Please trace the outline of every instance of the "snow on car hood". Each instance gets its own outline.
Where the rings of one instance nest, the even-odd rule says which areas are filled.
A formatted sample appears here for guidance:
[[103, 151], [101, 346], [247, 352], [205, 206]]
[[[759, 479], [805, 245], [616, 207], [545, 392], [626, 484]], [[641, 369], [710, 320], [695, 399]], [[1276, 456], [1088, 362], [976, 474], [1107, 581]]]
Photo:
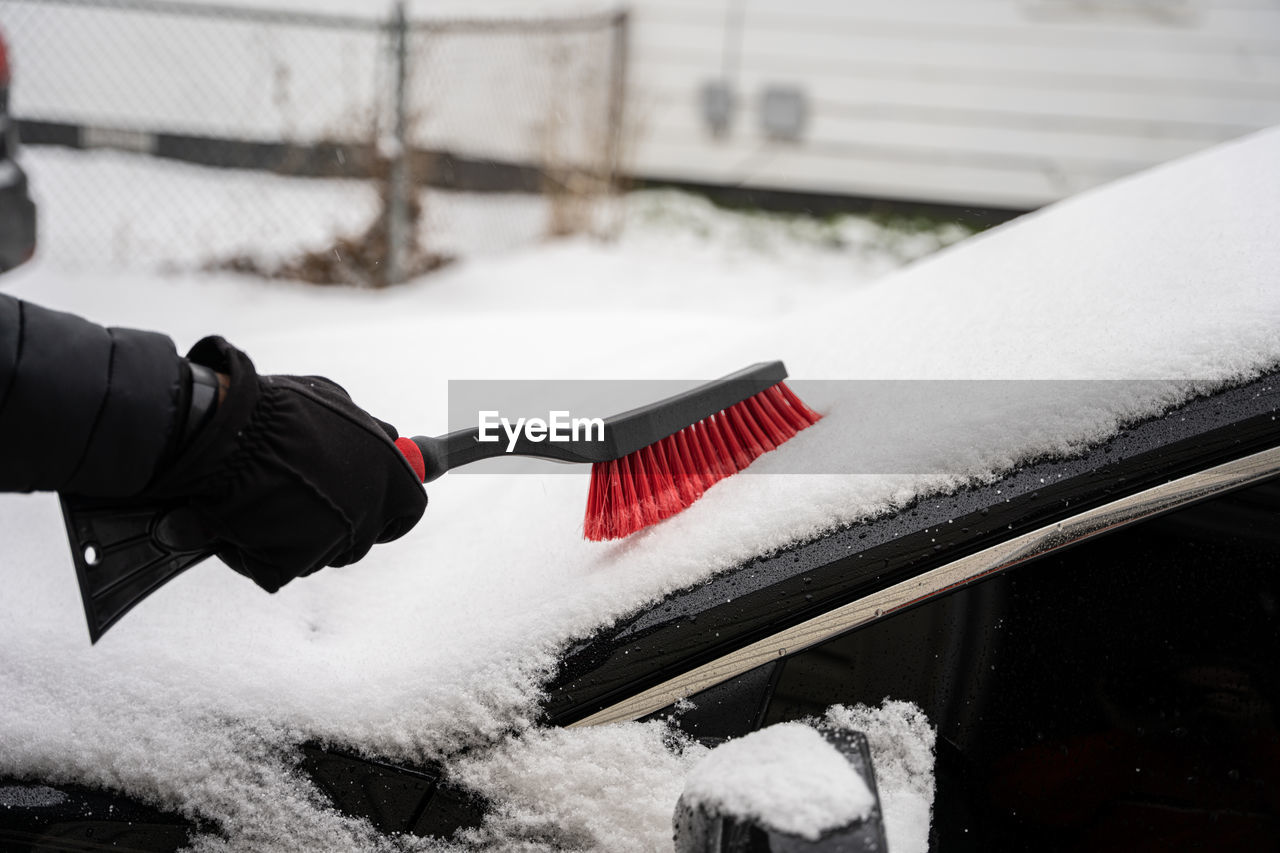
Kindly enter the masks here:
[[[63, 275], [47, 263], [17, 274], [12, 292], [107, 322], [168, 330], [184, 346], [205, 333], [221, 333], [249, 351], [263, 372], [324, 373], [344, 384], [358, 402], [411, 433], [443, 430], [445, 381], [453, 377], [709, 378], [759, 360], [780, 357], [801, 378], [1134, 378], [1174, 380], [1140, 394], [1091, 391], [1087, 400], [1028, 407], [1026, 401], [991, 399], [968, 419], [903, 424], [900, 452], [920, 474], [801, 475], [833, 448], [858, 444], [858, 399], [807, 399], [827, 417], [757, 464], [772, 476], [739, 475], [721, 483], [682, 515], [620, 543], [587, 543], [580, 537], [587, 476], [449, 476], [431, 485], [427, 517], [412, 533], [354, 566], [323, 571], [270, 597], [211, 561], [154, 595], [91, 649], [55, 499], [50, 496], [0, 496], [0, 650], [0, 772], [111, 785], [216, 820], [225, 838], [204, 838], [204, 849], [356, 849], [375, 845], [367, 828], [329, 813], [290, 769], [287, 747], [311, 736], [406, 760], [446, 756], [462, 746], [508, 745], [508, 734], [529, 728], [539, 683], [567, 640], [747, 558], [899, 505], [920, 493], [990, 476], [1032, 455], [1070, 450], [1200, 390], [1280, 362], [1280, 132], [1273, 130], [1096, 190], [974, 238], [864, 287], [838, 264], [627, 243], [614, 247], [573, 243], [459, 268], [411, 287], [380, 294], [333, 292], [220, 278], [158, 278], [135, 274]], [[661, 736], [619, 726], [617, 738], [641, 739], [632, 765], [671, 779], [686, 767], [663, 751]], [[609, 849], [641, 849], [670, 830], [632, 812]], [[612, 764], [608, 737], [598, 735], [559, 772]], [[629, 797], [624, 783], [606, 796]]]

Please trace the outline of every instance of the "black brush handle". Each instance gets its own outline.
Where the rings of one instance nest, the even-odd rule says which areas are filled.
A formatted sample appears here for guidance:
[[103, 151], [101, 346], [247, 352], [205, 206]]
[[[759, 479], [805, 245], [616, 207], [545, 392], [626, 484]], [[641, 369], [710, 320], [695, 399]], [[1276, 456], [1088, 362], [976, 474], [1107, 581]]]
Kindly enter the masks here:
[[[585, 463], [598, 461], [589, 451], [593, 442], [569, 442], [531, 441], [521, 433], [511, 450], [507, 436], [502, 436], [496, 441], [479, 441], [479, 426], [449, 433], [439, 437], [415, 436], [411, 439], [398, 439], [396, 444], [425, 483], [433, 481], [449, 470], [484, 459], [513, 455], [542, 458], [554, 461], [573, 463]], [[412, 449], [406, 442], [416, 447], [422, 458], [422, 471], [415, 463]]]
[[[522, 433], [511, 448], [505, 437], [497, 441], [479, 441], [479, 427], [460, 430], [439, 437], [419, 436], [398, 439], [396, 444], [425, 483], [433, 481], [451, 469], [483, 459], [514, 455], [534, 457], [569, 463], [595, 463], [618, 459], [654, 443], [770, 388], [788, 378], [783, 361], [758, 363], [729, 375], [661, 400], [604, 419], [603, 439], [561, 442], [531, 441]], [[421, 458], [421, 466], [415, 458], [415, 447]]]
[[608, 455], [591, 461], [605, 461], [620, 458], [654, 443], [770, 388], [785, 380], [788, 374], [782, 360], [758, 363], [726, 376], [657, 402], [636, 408], [606, 419], [606, 438], [609, 442]]

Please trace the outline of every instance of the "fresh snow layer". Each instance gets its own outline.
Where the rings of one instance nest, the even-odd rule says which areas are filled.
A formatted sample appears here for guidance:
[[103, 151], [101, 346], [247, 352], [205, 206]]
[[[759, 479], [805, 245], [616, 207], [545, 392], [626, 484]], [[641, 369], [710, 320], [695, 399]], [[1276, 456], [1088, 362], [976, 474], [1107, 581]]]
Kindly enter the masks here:
[[935, 790], [934, 771], [936, 732], [920, 708], [909, 702], [886, 700], [878, 709], [859, 704], [851, 707], [837, 705], [827, 710], [823, 723], [839, 728], [862, 732], [867, 738], [875, 770], [881, 809], [889, 850], [895, 853], [923, 852], [928, 850], [931, 811]]
[[[360, 235], [378, 215], [377, 186], [365, 180], [302, 178], [197, 166], [108, 150], [79, 151], [52, 147], [23, 148], [22, 163], [35, 177], [30, 190], [40, 213], [39, 251], [62, 272], [151, 269], [170, 274], [214, 268], [245, 257], [270, 270], [306, 252], [323, 251], [339, 239]], [[713, 255], [718, 268], [739, 266], [762, 253], [804, 257], [824, 266], [841, 268], [817, 270], [816, 280], [845, 289], [850, 275], [862, 282], [968, 235], [957, 225], [914, 234], [850, 215], [823, 221], [715, 210], [708, 202], [670, 190], [633, 193], [621, 206], [601, 200], [593, 210], [602, 229], [619, 220], [639, 242]], [[549, 229], [553, 212], [545, 197], [526, 194], [480, 194], [420, 189], [419, 244], [428, 250], [459, 259], [486, 257], [539, 245]], [[561, 308], [560, 289], [548, 294], [543, 275], [536, 290], [485, 287], [491, 296], [523, 293], [528, 302], [540, 299], [549, 307]], [[770, 273], [751, 296], [767, 294], [794, 304], [803, 293], [788, 293]], [[590, 280], [565, 283], [580, 292]], [[465, 307], [476, 309], [480, 300], [468, 300]]]
[[876, 802], [868, 786], [846, 758], [815, 729], [801, 723], [780, 723], [727, 742], [714, 749], [687, 774], [683, 796], [690, 807], [701, 806], [710, 813], [758, 819], [765, 826], [814, 841], [823, 833], [867, 818]]
[[[315, 179], [203, 167], [112, 151], [81, 151], [48, 147], [26, 147], [21, 155], [24, 166], [36, 176], [30, 190], [40, 212], [39, 252], [64, 270], [159, 269], [165, 272], [199, 270], [246, 258], [269, 270], [306, 252], [323, 251], [340, 238], [357, 238], [375, 221], [378, 211], [378, 188], [373, 181], [350, 179]], [[431, 251], [456, 258], [490, 254], [536, 244], [546, 232], [550, 208], [542, 196], [458, 193], [444, 190], [422, 190], [417, 194], [421, 209], [420, 244]]]
[[[1201, 390], [1280, 362], [1280, 133], [1272, 130], [1095, 191], [969, 240], [870, 285], [864, 253], [829, 250], [792, 239], [742, 246], [638, 227], [613, 244], [571, 241], [467, 263], [390, 292], [358, 292], [231, 277], [72, 270], [48, 256], [2, 280], [7, 292], [104, 322], [162, 329], [186, 347], [202, 334], [221, 333], [248, 351], [263, 372], [320, 373], [341, 382], [359, 403], [410, 433], [443, 431], [448, 378], [709, 378], [767, 358], [782, 358], [799, 378], [1168, 379], [1137, 396], [1084, 383], [1088, 397], [1040, 406], [1016, 398], [987, 400], [966, 418], [903, 423], [895, 450], [915, 474], [809, 475], [834, 448], [861, 446], [859, 401], [833, 393], [809, 401], [827, 417], [757, 463], [769, 476], [735, 475], [676, 518], [619, 543], [588, 543], [580, 537], [587, 476], [449, 476], [431, 485], [431, 506], [418, 528], [354, 566], [327, 570], [269, 597], [213, 560], [175, 579], [90, 648], [56, 500], [50, 495], [0, 495], [0, 772], [44, 780], [75, 780], [116, 788], [205, 818], [222, 833], [201, 840], [201, 849], [342, 851], [423, 846], [411, 839], [378, 840], [367, 825], [334, 815], [293, 767], [295, 745], [310, 736], [399, 760], [439, 759], [501, 806], [488, 828], [491, 848], [645, 850], [668, 823], [680, 772], [656, 734], [631, 724], [594, 731], [540, 732], [531, 721], [539, 684], [567, 642], [660, 597], [760, 553], [899, 506], [922, 494], [993, 476], [1032, 455], [1070, 451]], [[627, 772], [610, 757], [625, 743], [630, 766], [670, 780], [663, 795], [638, 803], [618, 829], [584, 816], [568, 840], [544, 833], [588, 793], [574, 782], [579, 766], [604, 779]], [[898, 836], [927, 831], [927, 797], [906, 798], [915, 821]], [[44, 223], [79, 203], [67, 183], [67, 197], [42, 198]], [[536, 791], [516, 784], [526, 760], [542, 768]], [[600, 789], [600, 808], [630, 809]]]
[[653, 851], [671, 848], [671, 817], [687, 772], [708, 751], [694, 742], [682, 742], [676, 752], [668, 748], [673, 733], [663, 722], [656, 721], [579, 729], [535, 729], [517, 738], [508, 738], [491, 751], [476, 758], [466, 757], [454, 765], [455, 779], [469, 787], [499, 794], [485, 825], [459, 839], [467, 847], [510, 849], [518, 838], [556, 850]]

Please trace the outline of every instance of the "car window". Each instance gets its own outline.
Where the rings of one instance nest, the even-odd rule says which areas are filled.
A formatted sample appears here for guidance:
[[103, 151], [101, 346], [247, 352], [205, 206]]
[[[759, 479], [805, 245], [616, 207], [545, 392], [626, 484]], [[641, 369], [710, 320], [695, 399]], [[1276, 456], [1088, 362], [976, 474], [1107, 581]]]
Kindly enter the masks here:
[[767, 724], [821, 714], [832, 704], [878, 703], [888, 697], [916, 702], [938, 728], [938, 801], [963, 812], [963, 817], [934, 823], [957, 835], [1048, 849], [1086, 849], [1101, 839], [1137, 850], [1195, 841], [1218, 850], [1229, 838], [1258, 848], [1274, 841], [1280, 805], [1271, 794], [1280, 784], [1280, 735], [1277, 728], [1280, 645], [1280, 480], [1272, 480], [1091, 540], [807, 650], [782, 662], [762, 721]]

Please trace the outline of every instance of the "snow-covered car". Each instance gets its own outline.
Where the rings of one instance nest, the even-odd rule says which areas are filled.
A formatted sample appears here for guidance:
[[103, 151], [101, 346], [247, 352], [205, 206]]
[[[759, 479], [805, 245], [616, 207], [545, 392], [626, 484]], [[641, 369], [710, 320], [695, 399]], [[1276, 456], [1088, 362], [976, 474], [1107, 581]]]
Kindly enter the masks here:
[[833, 706], [876, 705], [886, 697], [914, 702], [937, 729], [936, 790], [931, 849], [1268, 849], [1277, 842], [1280, 816], [1280, 682], [1274, 664], [1280, 657], [1280, 371], [1138, 422], [1075, 458], [1031, 463], [993, 482], [913, 502], [899, 511], [767, 556], [668, 597], [572, 649], [548, 692], [547, 716], [556, 725], [603, 723], [654, 714], [673, 717], [690, 736], [718, 741], [781, 722], [822, 717]]
[[[1279, 678], [1280, 526], [1280, 371], [1191, 401], [1129, 427], [1078, 456], [1029, 464], [993, 482], [917, 501], [896, 512], [757, 559], [650, 605], [568, 649], [541, 705], [545, 724], [571, 727], [657, 717], [709, 747], [780, 722], [820, 719], [834, 706], [876, 705], [885, 697], [914, 703], [938, 731], [930, 849], [1267, 849], [1277, 841], [1280, 781]], [[442, 768], [396, 764], [311, 742], [297, 754], [298, 765], [341, 811], [385, 831], [445, 838], [484, 819], [485, 801], [443, 781]], [[174, 850], [186, 843], [186, 822], [116, 795], [14, 780], [0, 784], [0, 837], [14, 850]], [[846, 850], [820, 841], [789, 849]]]
[[[795, 371], [797, 393], [825, 417], [675, 517], [621, 543], [581, 542], [581, 481], [560, 475], [440, 479], [421, 537], [268, 598], [198, 568], [156, 594], [94, 648], [87, 643], [55, 501], [0, 496], [6, 594], [0, 605], [0, 839], [16, 850], [176, 849], [189, 837], [199, 850], [656, 850], [668, 845], [681, 788], [715, 745], [795, 720], [866, 735], [889, 850], [938, 849], [1271, 849], [1280, 823], [1277, 655], [1280, 651], [1280, 344], [1278, 130], [1108, 186], [979, 236], [865, 287], [818, 292], [811, 310], [759, 323], [743, 315], [743, 340], [718, 339], [717, 358], [776, 351]], [[384, 377], [386, 364], [437, 363], [475, 337], [427, 298], [405, 294], [396, 318], [346, 308], [343, 358], [369, 351], [369, 374]], [[675, 371], [708, 336], [703, 316], [661, 339], [673, 317], [636, 326], [548, 314], [498, 324], [530, 361], [556, 348], [547, 328], [561, 329], [570, 360], [643, 328], [645, 353], [676, 352]], [[262, 331], [262, 359], [319, 358], [333, 336], [290, 328], [273, 350]], [[441, 284], [446, 303], [481, 281], [462, 270]], [[181, 283], [163, 281], [146, 292], [186, 307]], [[510, 348], [470, 370], [509, 371]], [[513, 301], [535, 289], [507, 268]], [[590, 293], [609, 279], [590, 255]], [[637, 294], [667, 285], [667, 277], [646, 275]], [[386, 377], [387, 400], [404, 396], [401, 379]], [[732, 295], [753, 285], [735, 268]], [[253, 291], [260, 307], [283, 294]]]
[[36, 215], [35, 206], [28, 194], [27, 176], [16, 161], [19, 140], [16, 123], [9, 113], [9, 93], [11, 77], [7, 46], [2, 32], [0, 32], [0, 272], [16, 267], [31, 257], [36, 245]]

